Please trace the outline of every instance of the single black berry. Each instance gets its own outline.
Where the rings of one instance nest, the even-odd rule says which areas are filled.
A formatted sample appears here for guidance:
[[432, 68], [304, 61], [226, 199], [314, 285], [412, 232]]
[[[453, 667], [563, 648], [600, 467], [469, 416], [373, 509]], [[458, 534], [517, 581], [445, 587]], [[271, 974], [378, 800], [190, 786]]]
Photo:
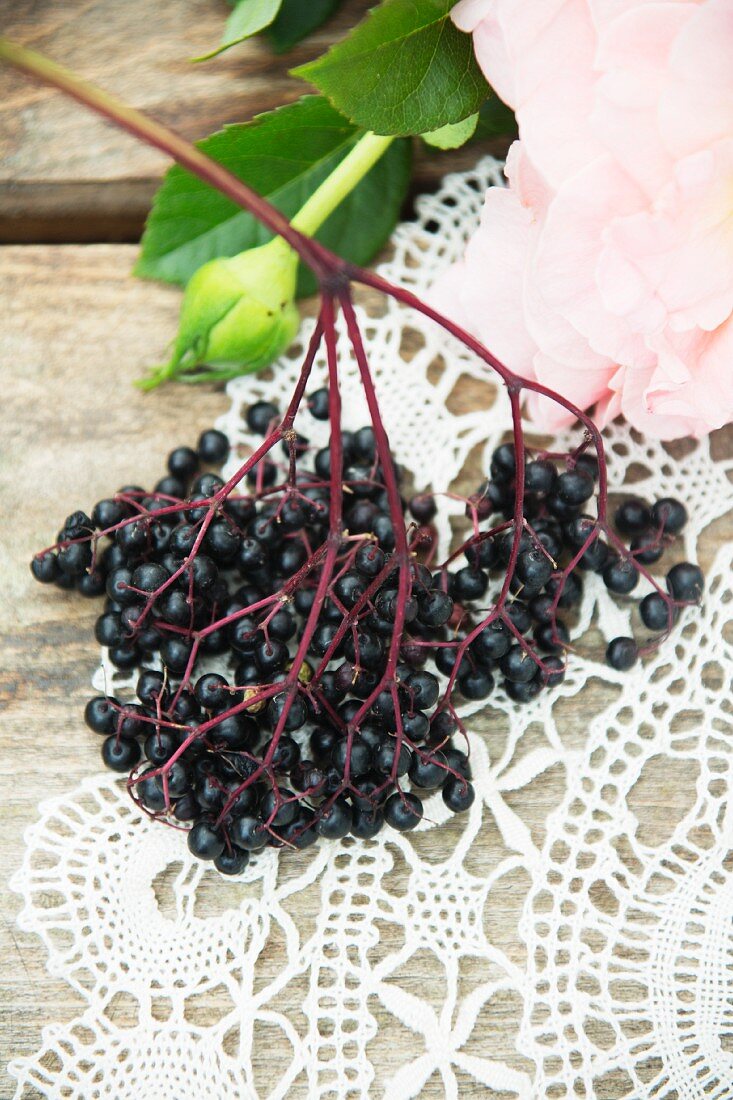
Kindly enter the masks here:
[[627, 671], [635, 665], [638, 659], [638, 647], [634, 639], [630, 637], [619, 636], [610, 641], [606, 650], [606, 660], [609, 666], [619, 671]]

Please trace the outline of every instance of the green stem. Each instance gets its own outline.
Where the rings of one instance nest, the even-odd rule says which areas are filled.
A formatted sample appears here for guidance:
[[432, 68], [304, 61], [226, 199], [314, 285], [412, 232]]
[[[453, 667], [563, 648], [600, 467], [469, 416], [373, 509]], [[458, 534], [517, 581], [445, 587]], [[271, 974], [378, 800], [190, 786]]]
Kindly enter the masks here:
[[380, 136], [367, 132], [309, 198], [303, 206], [291, 220], [291, 226], [307, 236], [312, 236], [328, 217], [361, 180], [379, 159], [394, 140], [393, 136]]

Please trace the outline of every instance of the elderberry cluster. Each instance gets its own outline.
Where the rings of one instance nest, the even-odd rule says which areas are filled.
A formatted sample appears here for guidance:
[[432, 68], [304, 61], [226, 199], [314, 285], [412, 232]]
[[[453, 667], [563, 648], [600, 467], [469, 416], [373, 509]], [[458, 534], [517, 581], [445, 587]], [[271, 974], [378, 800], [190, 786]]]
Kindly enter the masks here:
[[[673, 498], [661, 498], [652, 504], [633, 495], [623, 500], [615, 510], [612, 524], [583, 510], [596, 499], [599, 468], [596, 456], [582, 452], [570, 458], [561, 471], [550, 456], [524, 457], [521, 508], [523, 526], [510, 588], [518, 597], [505, 611], [523, 635], [531, 630], [532, 644], [541, 650], [556, 654], [569, 646], [569, 630], [557, 612], [577, 607], [583, 596], [583, 575], [598, 573], [608, 591], [618, 597], [628, 597], [645, 578], [655, 587], [639, 601], [638, 610], [642, 625], [657, 636], [670, 630], [682, 607], [701, 600], [705, 580], [698, 565], [683, 561], [670, 568], [664, 577], [666, 593], [651, 575], [648, 568], [657, 564], [685, 526], [688, 518], [684, 504]], [[514, 444], [506, 443], [495, 450], [491, 462], [491, 475], [469, 501], [476, 519], [505, 519], [508, 529], [499, 537], [495, 526], [485, 544], [476, 539], [465, 554], [476, 565], [504, 570], [509, 562], [513, 539], [518, 480]], [[627, 671], [659, 642], [658, 636], [641, 645], [632, 637], [613, 638], [606, 648], [606, 662], [618, 671]], [[523, 702], [541, 689], [541, 679], [536, 673], [524, 687], [506, 685], [511, 697]]]
[[[247, 410], [247, 425], [264, 443], [226, 484], [216, 471], [229, 457], [228, 439], [215, 429], [202, 433], [196, 448], [178, 447], [168, 457], [168, 473], [149, 491], [133, 484], [67, 519], [55, 545], [32, 560], [35, 578], [107, 600], [94, 631], [114, 667], [138, 674], [135, 702], [106, 695], [89, 700], [84, 716], [90, 728], [101, 735], [104, 764], [129, 776], [130, 793], [149, 814], [187, 829], [190, 851], [234, 875], [264, 846], [304, 849], [321, 838], [374, 837], [385, 825], [406, 832], [422, 821], [424, 796], [439, 790], [449, 811], [465, 812], [474, 801], [468, 756], [452, 739], [464, 731], [454, 705], [460, 700], [484, 701], [497, 686], [514, 702], [526, 702], [563, 681], [569, 629], [558, 613], [578, 605], [585, 570], [600, 572], [610, 591], [625, 596], [685, 522], [684, 508], [677, 501], [626, 501], [616, 514], [617, 529], [633, 539], [629, 550], [601, 520], [582, 511], [596, 494], [597, 462], [588, 454], [524, 456], [519, 478], [514, 446], [503, 444], [492, 455], [490, 477], [465, 504], [471, 532], [446, 562], [436, 563], [435, 497], [402, 493], [403, 474], [371, 426], [332, 435], [330, 445], [317, 451], [270, 402], [259, 401]], [[698, 567], [683, 563], [668, 574], [669, 595], [657, 590], [641, 602], [642, 621], [653, 629], [669, 627], [679, 605], [699, 597], [703, 582]], [[314, 420], [332, 416], [328, 389], [311, 392], [305, 404]], [[616, 653], [631, 640], [615, 639], [607, 657], [618, 668], [634, 663]]]
[[[444, 803], [453, 813], [468, 810], [474, 799], [467, 755], [450, 740], [458, 726], [450, 711], [437, 711], [439, 677], [424, 668], [430, 652], [394, 644], [399, 578], [393, 557], [396, 537], [371, 427], [342, 435], [344, 470], [340, 483], [341, 540], [324, 594], [319, 592], [332, 507], [329, 447], [312, 454], [301, 436], [282, 441], [283, 458], [265, 456], [246, 473], [246, 493], [227, 490], [221, 477], [200, 467], [223, 464], [230, 450], [225, 435], [214, 430], [203, 433], [196, 450], [180, 446], [168, 456], [168, 474], [150, 492], [132, 484], [94, 506], [91, 515], [76, 511], [59, 532], [57, 545], [34, 558], [31, 568], [36, 579], [107, 599], [94, 634], [118, 670], [139, 670], [135, 702], [123, 702], [111, 695], [90, 699], [84, 714], [89, 728], [103, 736], [102, 757], [108, 768], [129, 773], [132, 794], [151, 815], [187, 824], [190, 851], [229, 875], [242, 871], [251, 853], [269, 845], [304, 849], [319, 838], [374, 837], [385, 824], [405, 832], [422, 820], [424, 795], [440, 789]], [[404, 620], [426, 631], [448, 622], [455, 605], [427, 568], [412, 560]], [[279, 417], [275, 407], [261, 401], [248, 410], [248, 427], [265, 435]], [[319, 606], [304, 658], [293, 664], [316, 599]], [[313, 417], [323, 416], [323, 390], [308, 400]]]

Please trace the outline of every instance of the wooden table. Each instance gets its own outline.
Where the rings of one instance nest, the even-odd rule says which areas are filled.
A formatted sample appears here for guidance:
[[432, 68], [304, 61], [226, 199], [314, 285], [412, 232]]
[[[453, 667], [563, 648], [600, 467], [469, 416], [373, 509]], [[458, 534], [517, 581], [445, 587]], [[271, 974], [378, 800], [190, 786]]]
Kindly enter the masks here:
[[[8, 1057], [35, 1051], [43, 1023], [73, 1020], [82, 1002], [65, 983], [48, 977], [44, 948], [14, 925], [19, 903], [5, 883], [22, 859], [24, 827], [35, 819], [38, 799], [68, 792], [98, 767], [98, 741], [85, 733], [80, 718], [97, 652], [90, 635], [96, 609], [82, 599], [34, 584], [27, 566], [33, 551], [51, 539], [61, 518], [126, 482], [148, 483], [160, 474], [167, 451], [178, 442], [191, 441], [228, 406], [220, 390], [176, 386], [144, 396], [130, 384], [152, 362], [159, 361], [176, 330], [179, 291], [130, 278], [136, 247], [122, 243], [6, 245], [0, 249], [2, 419], [0, 427], [0, 566], [4, 594], [0, 649], [0, 849], [3, 853], [0, 982], [0, 1097], [11, 1097], [13, 1086], [4, 1069]], [[37, 3], [4, 0], [4, 30], [18, 39], [45, 50], [194, 136], [297, 95], [300, 87], [285, 76], [286, 65], [317, 52], [368, 4], [354, 0], [327, 29], [288, 59], [273, 59], [263, 45], [254, 42], [206, 67], [192, 69], [185, 60], [215, 42], [226, 6], [216, 0], [180, 0], [152, 6], [146, 0]], [[0, 70], [0, 238], [6, 241], [119, 241], [135, 237], [165, 162], [48, 92]], [[508, 888], [494, 905], [492, 932], [511, 957], [521, 960], [523, 948], [515, 927], [523, 892]], [[650, 829], [661, 822], [682, 778], [659, 774], [640, 791], [639, 813]], [[498, 1005], [483, 1052], [510, 1059], [516, 1035], [516, 1005]], [[540, 836], [544, 817], [559, 795], [552, 778], [532, 788], [532, 806], [524, 811]], [[425, 158], [418, 177], [420, 185], [476, 153], [447, 159]], [[385, 1070], [411, 1037], [401, 1028], [383, 1048]], [[731, 532], [718, 525], [702, 549], [703, 566]], [[423, 993], [436, 979], [417, 962], [408, 983]], [[603, 702], [601, 693], [582, 700], [582, 727]], [[733, 431], [720, 434], [716, 445], [732, 453]], [[431, 1079], [423, 1096], [442, 1097], [441, 1084]], [[610, 1080], [605, 1100], [625, 1094]], [[515, 1053], [518, 1069], [528, 1064]]]

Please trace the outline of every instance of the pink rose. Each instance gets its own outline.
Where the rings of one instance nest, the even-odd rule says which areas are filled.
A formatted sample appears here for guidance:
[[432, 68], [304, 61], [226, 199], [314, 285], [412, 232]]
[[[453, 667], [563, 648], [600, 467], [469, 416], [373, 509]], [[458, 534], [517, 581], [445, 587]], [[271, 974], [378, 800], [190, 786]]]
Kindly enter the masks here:
[[[633, 426], [662, 439], [707, 433], [733, 419], [733, 0], [461, 0], [452, 11], [457, 26], [473, 33], [477, 57], [492, 86], [516, 110], [520, 135], [506, 162], [510, 188], [488, 190], [481, 223], [461, 260], [437, 283], [434, 295], [443, 309], [480, 338], [514, 370], [561, 393], [581, 407], [595, 406], [601, 424], [622, 413]], [[540, 425], [553, 429], [568, 422], [562, 410], [542, 399], [530, 398], [529, 410]]]

